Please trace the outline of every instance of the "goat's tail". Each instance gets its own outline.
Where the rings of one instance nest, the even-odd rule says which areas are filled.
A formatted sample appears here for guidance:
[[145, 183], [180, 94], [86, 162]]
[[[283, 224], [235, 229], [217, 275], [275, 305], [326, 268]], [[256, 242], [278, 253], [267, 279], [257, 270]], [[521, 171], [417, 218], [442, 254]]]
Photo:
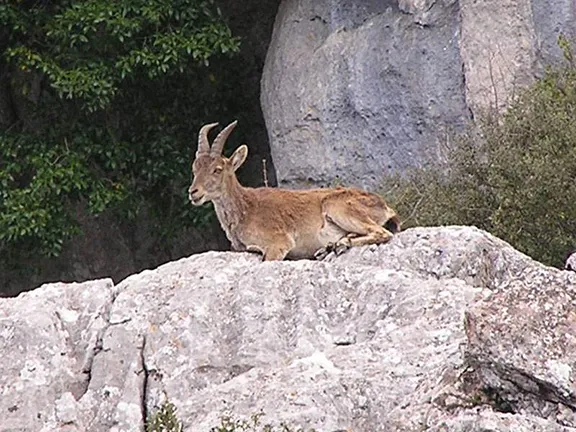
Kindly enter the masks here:
[[401, 230], [401, 223], [400, 218], [396, 215], [388, 219], [384, 225], [384, 228], [394, 234], [399, 233]]

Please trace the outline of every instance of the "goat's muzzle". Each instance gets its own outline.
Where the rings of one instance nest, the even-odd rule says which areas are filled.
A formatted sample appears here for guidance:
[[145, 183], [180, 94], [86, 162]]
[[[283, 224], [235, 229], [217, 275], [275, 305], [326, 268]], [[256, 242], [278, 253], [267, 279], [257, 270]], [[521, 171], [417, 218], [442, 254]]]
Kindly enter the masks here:
[[201, 192], [198, 188], [193, 188], [193, 186], [191, 186], [188, 191], [189, 199], [191, 203], [195, 206], [199, 206], [203, 204], [205, 201], [205, 193]]

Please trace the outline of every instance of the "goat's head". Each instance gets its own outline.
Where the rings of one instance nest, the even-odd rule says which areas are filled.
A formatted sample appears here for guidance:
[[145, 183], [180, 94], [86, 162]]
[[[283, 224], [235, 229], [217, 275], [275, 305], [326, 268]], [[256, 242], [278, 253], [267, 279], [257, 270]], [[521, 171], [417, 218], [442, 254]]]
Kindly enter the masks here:
[[229, 180], [235, 176], [235, 171], [242, 165], [246, 158], [249, 150], [245, 144], [238, 147], [230, 158], [222, 157], [222, 151], [228, 137], [238, 122], [236, 120], [221, 131], [215, 139], [211, 148], [208, 139], [208, 132], [219, 123], [214, 123], [205, 125], [201, 128], [199, 134], [198, 147], [192, 167], [194, 179], [189, 189], [189, 199], [193, 205], [199, 206], [210, 200], [218, 199], [225, 192]]

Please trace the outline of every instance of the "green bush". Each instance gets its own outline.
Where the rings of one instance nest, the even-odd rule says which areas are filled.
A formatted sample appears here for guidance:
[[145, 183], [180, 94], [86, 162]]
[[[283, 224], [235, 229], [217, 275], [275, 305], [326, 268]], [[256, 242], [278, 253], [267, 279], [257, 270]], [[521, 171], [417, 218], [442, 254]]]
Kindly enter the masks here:
[[547, 68], [543, 77], [520, 93], [504, 114], [487, 114], [465, 133], [456, 137], [446, 148], [446, 165], [440, 169], [416, 169], [405, 176], [391, 176], [384, 180], [383, 190], [387, 198], [406, 220], [405, 226], [462, 224], [477, 226], [507, 241], [521, 251], [544, 263], [560, 267], [568, 253], [576, 248], [576, 65], [568, 42], [561, 37], [558, 44], [564, 49], [565, 65]]
[[165, 401], [159, 409], [151, 416], [147, 419], [145, 431], [148, 432], [182, 432], [183, 430], [182, 422], [178, 418], [176, 414], [176, 407], [171, 402]]

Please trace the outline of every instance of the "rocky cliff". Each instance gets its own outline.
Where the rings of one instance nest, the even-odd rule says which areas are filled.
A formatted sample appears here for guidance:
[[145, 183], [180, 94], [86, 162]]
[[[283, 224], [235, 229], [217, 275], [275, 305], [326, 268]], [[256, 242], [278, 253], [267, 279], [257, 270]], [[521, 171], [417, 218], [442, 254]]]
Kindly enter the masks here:
[[527, 84], [542, 70], [543, 64], [554, 63], [562, 57], [555, 40], [561, 31], [571, 38], [576, 37], [576, 4], [571, 0], [486, 0], [366, 0], [362, 1], [302, 0], [283, 0], [277, 15], [263, 74], [261, 100], [270, 140], [271, 150], [280, 184], [295, 186], [330, 183], [336, 179], [352, 184], [372, 188], [378, 185], [384, 173], [427, 164], [438, 159], [438, 145], [447, 139], [447, 132], [461, 127], [483, 109], [492, 106], [503, 108], [515, 91]]
[[323, 432], [350, 431], [576, 431], [576, 372], [576, 273], [549, 268], [531, 260], [502, 241], [473, 227], [413, 228], [398, 235], [387, 245], [359, 248], [325, 261], [261, 262], [257, 256], [244, 253], [211, 252], [192, 256], [129, 277], [115, 286], [109, 279], [76, 284], [49, 284], [15, 298], [0, 299], [0, 431], [38, 432], [59, 431], [143, 431], [144, 420], [167, 398], [176, 405], [187, 432], [207, 432], [223, 415], [248, 416], [262, 410], [270, 422], [284, 421]]

